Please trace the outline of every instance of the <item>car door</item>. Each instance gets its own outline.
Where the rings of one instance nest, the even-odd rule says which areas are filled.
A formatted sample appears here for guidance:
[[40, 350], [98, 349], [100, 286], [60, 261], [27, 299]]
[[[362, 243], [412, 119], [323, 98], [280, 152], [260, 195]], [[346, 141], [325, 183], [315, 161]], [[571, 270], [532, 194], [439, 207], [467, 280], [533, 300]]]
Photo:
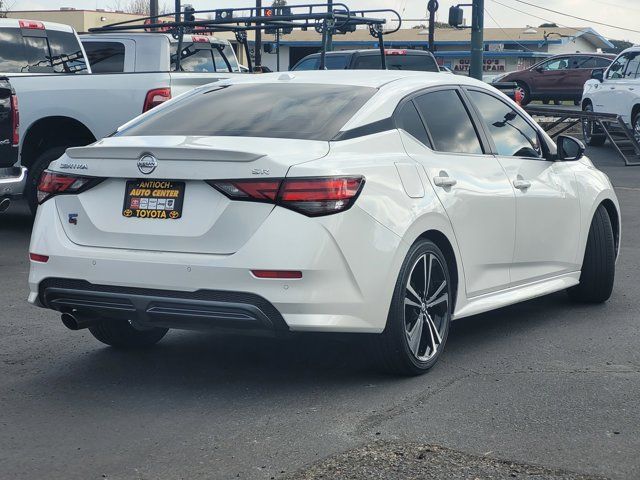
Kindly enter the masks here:
[[632, 56], [629, 52], [618, 56], [605, 72], [603, 83], [594, 86], [594, 90], [591, 95], [595, 112], [616, 113], [620, 114], [627, 111], [625, 103], [624, 76], [627, 66]]
[[569, 57], [558, 57], [541, 64], [536, 70], [537, 74], [533, 75], [534, 83], [533, 81], [532, 91], [538, 94], [548, 94], [551, 96], [563, 91], [563, 80], [569, 67]]
[[463, 102], [460, 90], [453, 86], [427, 91], [407, 100], [401, 108], [409, 108], [408, 114], [419, 116], [410, 135], [401, 131], [408, 154], [422, 165], [451, 222], [461, 254], [466, 280], [466, 295], [470, 297], [506, 288], [510, 285], [509, 270], [514, 244], [515, 214], [515, 196], [504, 171], [495, 157], [489, 153], [485, 153], [486, 139], [475, 123], [471, 113]]
[[566, 95], [569, 95], [578, 100], [582, 95], [584, 84], [590, 77], [595, 64], [593, 57], [582, 55], [570, 56], [569, 68], [566, 72], [562, 87]]
[[513, 187], [516, 200], [516, 219], [515, 246], [510, 274], [513, 286], [579, 270], [578, 248], [581, 215], [577, 184], [570, 162], [557, 162], [544, 159], [543, 139], [538, 128], [503, 99], [483, 89], [469, 88], [466, 93], [483, 121], [485, 130], [490, 138], [496, 157], [504, 169]]

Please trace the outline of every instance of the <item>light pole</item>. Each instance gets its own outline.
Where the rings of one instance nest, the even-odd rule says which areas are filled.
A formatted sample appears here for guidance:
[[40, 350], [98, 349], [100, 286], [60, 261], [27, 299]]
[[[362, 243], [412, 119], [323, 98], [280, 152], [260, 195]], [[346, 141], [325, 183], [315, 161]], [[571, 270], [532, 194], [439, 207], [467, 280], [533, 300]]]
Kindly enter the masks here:
[[[261, 67], [262, 40], [262, 36], [261, 25], [259, 22], [255, 31], [254, 54], [254, 68]], [[262, 11], [262, 0], [256, 0], [256, 16], [261, 16], [263, 12]]]
[[484, 48], [483, 39], [484, 17], [484, 0], [473, 0], [472, 15], [471, 49], [471, 55], [470, 76], [477, 79], [482, 80], [483, 68], [483, 54]]
[[[332, 38], [332, 33], [333, 32], [329, 31], [327, 32], [326, 51], [332, 51], [333, 47]], [[333, 0], [327, 0], [328, 10], [328, 11], [332, 12], [333, 10]]]

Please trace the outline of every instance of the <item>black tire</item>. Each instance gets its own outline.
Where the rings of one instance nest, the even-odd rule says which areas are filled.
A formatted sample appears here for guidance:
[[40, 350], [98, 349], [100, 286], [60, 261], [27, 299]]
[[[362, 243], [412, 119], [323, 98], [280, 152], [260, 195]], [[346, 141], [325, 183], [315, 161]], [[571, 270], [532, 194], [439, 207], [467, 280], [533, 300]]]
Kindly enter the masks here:
[[560, 100], [555, 100], [553, 101], [554, 105], [561, 105], [562, 103], [562, 101]]
[[526, 83], [519, 81], [516, 82], [517, 85], [516, 89], [518, 89], [522, 92], [522, 96], [521, 105], [524, 106], [530, 103], [531, 101], [531, 95], [529, 87]]
[[[606, 141], [606, 135], [603, 133], [598, 133], [599, 127], [591, 122], [583, 119], [582, 126], [583, 140], [587, 145], [592, 146], [602, 146]], [[593, 107], [589, 102], [583, 107], [583, 111], [593, 111]]]
[[580, 100], [574, 100], [573, 102], [574, 106], [579, 106], [580, 104]]
[[550, 102], [550, 100], [548, 99], [543, 99], [542, 102], [544, 105], [548, 105]]
[[88, 329], [94, 337], [101, 342], [116, 348], [125, 349], [131, 349], [149, 347], [159, 342], [167, 333], [169, 329], [156, 328], [141, 330], [134, 328], [127, 320], [107, 319]]
[[571, 300], [587, 303], [602, 303], [609, 299], [613, 289], [615, 274], [615, 245], [614, 234], [610, 218], [605, 208], [601, 204], [596, 211], [590, 227], [579, 284], [566, 290]]
[[[385, 330], [382, 334], [377, 336], [374, 346], [382, 367], [387, 371], [396, 374], [411, 376], [425, 373], [436, 363], [443, 351], [448, 335], [451, 316], [453, 295], [448, 265], [442, 251], [430, 240], [420, 240], [413, 245], [403, 263], [396, 283]], [[419, 301], [418, 296], [411, 295], [408, 285], [410, 281], [414, 293], [422, 294], [422, 290], [426, 291]], [[422, 305], [408, 305], [404, 299], [415, 298]], [[415, 348], [410, 345], [411, 330], [416, 336]], [[429, 299], [434, 306], [426, 307]], [[432, 268], [427, 271], [427, 261]], [[420, 278], [425, 278], [420, 285]], [[419, 354], [424, 349], [423, 355]], [[426, 288], [421, 287], [426, 284]]]
[[52, 147], [39, 155], [32, 165], [28, 170], [27, 183], [24, 194], [32, 214], [35, 215], [38, 206], [37, 195], [37, 189], [40, 178], [42, 174], [48, 167], [50, 163], [62, 156], [66, 149], [65, 147]]
[[633, 118], [632, 121], [632, 130], [635, 138], [640, 144], [640, 112], [637, 112]]

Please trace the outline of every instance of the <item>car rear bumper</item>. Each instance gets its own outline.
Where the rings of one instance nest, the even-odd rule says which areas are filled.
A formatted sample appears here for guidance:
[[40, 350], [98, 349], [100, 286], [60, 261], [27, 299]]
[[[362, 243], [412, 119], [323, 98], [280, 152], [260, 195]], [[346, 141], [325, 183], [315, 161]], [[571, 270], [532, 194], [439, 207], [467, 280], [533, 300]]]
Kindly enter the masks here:
[[[29, 252], [49, 257], [46, 263], [32, 261], [29, 277], [30, 303], [61, 311], [81, 308], [100, 316], [133, 319], [174, 328], [191, 329], [225, 326], [279, 330], [378, 333], [384, 329], [399, 266], [408, 248], [395, 234], [358, 208], [333, 216], [311, 219], [285, 209], [276, 208], [245, 245], [232, 255], [166, 252], [82, 246], [74, 243], [66, 236], [53, 200], [43, 203], [38, 209]], [[303, 273], [300, 279], [267, 279], [255, 277], [250, 271], [255, 270], [294, 270]]]
[[290, 330], [281, 315], [274, 306], [262, 297], [250, 293], [207, 290], [198, 290], [194, 292], [186, 292], [100, 285], [94, 285], [82, 280], [50, 278], [40, 283], [38, 297], [44, 307], [82, 317], [130, 320], [143, 327], [152, 327], [190, 329], [206, 329], [261, 330], [277, 332], [284, 332]]
[[0, 169], [0, 198], [8, 197], [11, 198], [18, 198], [22, 195], [26, 186], [27, 178], [27, 169], [23, 167], [10, 167], [12, 168]]

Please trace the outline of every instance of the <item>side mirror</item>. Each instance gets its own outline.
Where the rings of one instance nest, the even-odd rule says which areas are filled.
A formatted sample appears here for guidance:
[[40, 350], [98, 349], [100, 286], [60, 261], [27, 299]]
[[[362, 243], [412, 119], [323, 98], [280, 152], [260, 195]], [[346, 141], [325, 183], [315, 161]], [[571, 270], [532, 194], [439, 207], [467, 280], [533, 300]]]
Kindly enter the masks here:
[[598, 82], [603, 82], [604, 80], [604, 69], [594, 69], [591, 74], [591, 79], [594, 79], [600, 81]]
[[579, 140], [571, 136], [561, 135], [557, 137], [557, 159], [560, 161], [575, 161], [580, 159], [583, 157], [585, 150], [585, 145]]

